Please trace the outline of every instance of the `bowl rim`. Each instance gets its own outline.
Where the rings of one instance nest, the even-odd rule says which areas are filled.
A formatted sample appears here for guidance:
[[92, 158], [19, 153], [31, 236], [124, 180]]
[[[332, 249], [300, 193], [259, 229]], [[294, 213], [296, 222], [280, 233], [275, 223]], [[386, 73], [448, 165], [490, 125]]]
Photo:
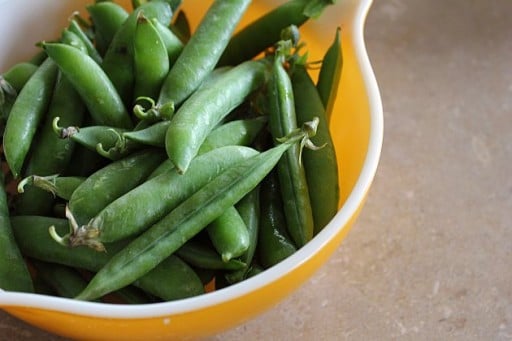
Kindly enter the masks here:
[[366, 49], [364, 37], [364, 28], [367, 15], [374, 0], [347, 0], [353, 2], [354, 10], [349, 22], [351, 37], [357, 61], [359, 65], [368, 98], [370, 115], [370, 129], [368, 149], [361, 172], [354, 187], [341, 208], [329, 223], [307, 244], [292, 255], [278, 264], [260, 274], [224, 289], [193, 297], [167, 302], [134, 305], [130, 305], [130, 309], [126, 309], [126, 305], [89, 302], [30, 293], [7, 292], [0, 289], [0, 307], [20, 307], [56, 311], [83, 316], [89, 316], [98, 318], [121, 319], [151, 318], [175, 314], [180, 314], [203, 309], [244, 296], [273, 282], [299, 266], [312, 255], [343, 229], [347, 228], [347, 224], [366, 196], [375, 175], [380, 157], [383, 139], [383, 111], [381, 98], [378, 86]]

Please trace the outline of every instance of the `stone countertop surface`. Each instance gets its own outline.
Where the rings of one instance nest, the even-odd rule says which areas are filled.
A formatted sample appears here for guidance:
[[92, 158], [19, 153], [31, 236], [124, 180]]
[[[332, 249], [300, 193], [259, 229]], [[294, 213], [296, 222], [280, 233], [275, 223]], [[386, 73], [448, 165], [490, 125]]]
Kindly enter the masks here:
[[[375, 0], [367, 19], [366, 32], [367, 47], [381, 91], [384, 109], [385, 134], [381, 162], [366, 204], [354, 227], [330, 260], [303, 286], [271, 310], [242, 326], [207, 340], [512, 340], [512, 36], [512, 0]], [[0, 340], [29, 340], [54, 341], [62, 339], [37, 330], [0, 311]]]

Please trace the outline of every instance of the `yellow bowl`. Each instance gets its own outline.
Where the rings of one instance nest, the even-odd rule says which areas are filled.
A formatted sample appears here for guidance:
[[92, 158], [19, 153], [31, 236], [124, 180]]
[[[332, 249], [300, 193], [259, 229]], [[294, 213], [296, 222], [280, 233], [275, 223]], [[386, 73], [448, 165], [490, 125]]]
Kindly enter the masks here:
[[[378, 88], [365, 47], [363, 33], [366, 16], [373, 0], [338, 0], [337, 4], [324, 13], [321, 20], [309, 22], [304, 28], [302, 35], [311, 52], [311, 60], [320, 59], [333, 37], [336, 26], [342, 27], [342, 39], [344, 64], [339, 93], [335, 105], [331, 128], [337, 152], [340, 172], [341, 206], [335, 217], [314, 239], [286, 260], [258, 275], [228, 288], [196, 297], [171, 302], [131, 306], [84, 302], [35, 294], [16, 293], [0, 291], [0, 306], [10, 314], [47, 331], [69, 338], [92, 340], [143, 340], [195, 338], [214, 334], [240, 324], [270, 308], [292, 292], [313, 274], [331, 255], [340, 244], [362, 208], [375, 174], [380, 156], [383, 134], [383, 117], [381, 100]], [[72, 10], [81, 9], [92, 0], [69, 1], [57, 0], [34, 1], [28, 0], [0, 0], [0, 31], [2, 35], [2, 48], [0, 52], [0, 70], [4, 70], [11, 65], [32, 55], [35, 50], [32, 44], [40, 40], [54, 38], [66, 24], [67, 19]], [[209, 1], [189, 0], [184, 2], [192, 24], [196, 23]], [[253, 17], [270, 6], [275, 6], [276, 1], [254, 1], [245, 19]]]

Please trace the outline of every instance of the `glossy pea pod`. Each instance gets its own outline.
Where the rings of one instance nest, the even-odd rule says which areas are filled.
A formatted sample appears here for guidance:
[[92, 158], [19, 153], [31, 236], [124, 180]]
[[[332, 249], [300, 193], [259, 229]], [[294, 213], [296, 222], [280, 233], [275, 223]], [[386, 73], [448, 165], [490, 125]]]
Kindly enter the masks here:
[[165, 25], [169, 24], [172, 17], [172, 12], [171, 7], [167, 3], [160, 1], [151, 1], [143, 4], [132, 11], [118, 30], [112, 40], [105, 54], [101, 64], [102, 68], [112, 83], [127, 107], [131, 107], [133, 103], [134, 68], [133, 59], [133, 41], [136, 25], [138, 13], [143, 13], [147, 18], [156, 19]]
[[119, 253], [94, 276], [86, 289], [75, 298], [85, 300], [94, 299], [131, 283], [149, 271], [199, 233], [210, 223], [227, 209], [235, 204], [258, 185], [261, 180], [273, 169], [285, 151], [300, 139], [304, 138], [304, 134], [297, 134], [280, 145], [240, 162], [226, 170], [183, 202], [166, 216], [134, 240]]
[[140, 12], [137, 18], [133, 41], [133, 54], [135, 78], [134, 81], [134, 98], [144, 97], [155, 98], [157, 97], [162, 84], [170, 69], [170, 63], [166, 47], [160, 34], [151, 20], [144, 16], [143, 12]]
[[255, 154], [256, 151], [248, 147], [229, 146], [216, 149], [197, 157], [191, 165], [190, 171], [183, 175], [178, 174], [172, 167], [168, 167], [167, 171], [142, 183], [110, 203], [101, 210], [85, 225], [80, 227], [70, 238], [71, 244], [75, 246], [82, 245], [91, 245], [95, 247], [102, 244], [119, 240], [139, 234], [157, 222], [188, 197], [214, 178], [222, 171]]
[[334, 4], [336, 0], [292, 0], [284, 3], [268, 12], [245, 27], [235, 34], [231, 39], [220, 59], [218, 65], [236, 65], [246, 60], [251, 59], [280, 40], [282, 30], [291, 25], [300, 26], [311, 18], [318, 18], [327, 6]]
[[[277, 166], [284, 207], [284, 211], [290, 236], [298, 248], [304, 245], [313, 237], [314, 223], [306, 176], [300, 160], [300, 147], [295, 145], [287, 151]], [[282, 63], [282, 58], [278, 54], [274, 60], [272, 76], [268, 84], [268, 95], [269, 125], [272, 136], [276, 139], [286, 135], [298, 128], [295, 109], [293, 89], [290, 78]]]
[[4, 176], [3, 172], [0, 172], [0, 288], [9, 291], [32, 292], [34, 291], [32, 280], [26, 264], [14, 237], [10, 220], [8, 205], [7, 200], [7, 195], [5, 189]]
[[69, 208], [77, 222], [81, 225], [88, 223], [90, 219], [97, 215], [105, 206], [132, 189], [142, 182], [165, 158], [164, 154], [159, 150], [143, 150], [132, 154], [124, 158], [113, 162], [102, 168], [91, 175], [74, 191], [69, 201]]
[[165, 147], [167, 154], [180, 173], [185, 173], [190, 162], [197, 154], [200, 147], [210, 132], [234, 109], [246, 100], [248, 96], [263, 85], [268, 77], [269, 69], [267, 61], [247, 61], [229, 70], [211, 82], [209, 86], [201, 87], [184, 102], [173, 117], [165, 138]]
[[74, 33], [81, 40], [83, 44], [86, 48], [87, 54], [98, 64], [102, 62], [102, 58], [100, 54], [93, 43], [82, 29], [79, 23], [74, 19], [70, 19], [70, 22], [68, 28], [69, 31]]
[[176, 251], [176, 255], [192, 266], [196, 268], [212, 270], [220, 270], [233, 271], [243, 269], [246, 265], [242, 261], [235, 259], [231, 259], [227, 261], [223, 260], [212, 246], [200, 241], [190, 240]]
[[264, 179], [261, 185], [261, 199], [260, 204], [261, 208], [260, 223], [260, 227], [258, 235], [258, 244], [257, 249], [259, 262], [264, 268], [268, 268], [280, 262], [296, 252], [297, 248], [289, 236], [287, 224], [283, 209], [283, 202], [279, 182], [279, 178], [277, 172], [273, 171]]
[[327, 50], [323, 58], [316, 86], [319, 95], [325, 109], [326, 121], [330, 123], [330, 118], [332, 114], [334, 104], [340, 82], [343, 65], [343, 59], [341, 41], [340, 28], [337, 28], [334, 40]]
[[319, 122], [316, 135], [311, 139], [313, 143], [324, 146], [318, 150], [304, 150], [302, 156], [303, 165], [307, 180], [313, 215], [314, 223], [314, 234], [318, 233], [334, 216], [338, 210], [339, 198], [338, 168], [336, 154], [330, 131], [329, 130], [328, 119], [321, 99], [313, 81], [304, 66], [300, 65], [296, 65], [291, 76], [293, 89], [295, 96], [295, 107], [297, 118], [299, 124], [311, 120], [313, 116], [319, 117]]
[[153, 18], [152, 22], [159, 34], [166, 49], [169, 61], [169, 65], [172, 66], [175, 62], [182, 51], [184, 46], [183, 42], [180, 39], [170, 28], [169, 26], [163, 24], [159, 21]]
[[71, 46], [59, 43], [44, 43], [43, 46], [49, 57], [56, 63], [63, 74], [68, 78], [82, 98], [92, 118], [97, 124], [104, 125], [109, 125], [115, 127], [129, 128], [133, 126], [131, 119], [118, 93], [109, 78], [97, 63], [88, 55]]
[[[58, 234], [64, 234], [68, 229], [68, 223], [66, 219], [38, 216], [17, 216], [12, 218], [13, 231], [17, 242], [23, 254], [31, 258], [95, 272], [99, 271], [116, 253], [121, 251], [126, 245], [126, 241], [107, 245], [108, 252], [99, 253], [86, 247], [76, 248], [71, 248], [55, 243], [48, 233], [48, 226], [54, 226]], [[151, 271], [132, 284], [150, 294], [165, 300], [170, 300], [188, 297], [200, 294], [204, 292], [203, 286], [200, 280], [191, 268], [177, 257], [171, 256], [163, 261]]]
[[120, 5], [114, 2], [105, 1], [107, 2], [102, 2], [96, 3], [86, 6], [86, 9], [90, 16], [94, 29], [94, 38], [96, 47], [101, 56], [106, 52], [106, 51], [116, 33], [128, 17], [129, 13]]
[[86, 177], [74, 176], [65, 177], [67, 176], [49, 175], [47, 176], [31, 175], [21, 180], [18, 184], [17, 189], [19, 193], [23, 193], [27, 190], [27, 186], [34, 186], [50, 194], [55, 197], [58, 197], [65, 200], [70, 200], [72, 194], [76, 189], [79, 186], [86, 180]]
[[172, 105], [177, 107], [197, 89], [207, 75], [213, 70], [226, 46], [236, 26], [245, 12], [250, 2], [249, 0], [236, 0], [228, 1], [216, 0], [208, 9], [202, 18], [196, 30], [184, 47], [181, 53], [170, 70], [162, 86], [158, 100], [158, 106]]
[[50, 102], [58, 72], [57, 66], [51, 59], [47, 59], [43, 63], [27, 82], [18, 95], [12, 107], [6, 123], [5, 131], [3, 137], [3, 148], [6, 160], [12, 173], [16, 177], [20, 176], [31, 145], [39, 125], [43, 120]]

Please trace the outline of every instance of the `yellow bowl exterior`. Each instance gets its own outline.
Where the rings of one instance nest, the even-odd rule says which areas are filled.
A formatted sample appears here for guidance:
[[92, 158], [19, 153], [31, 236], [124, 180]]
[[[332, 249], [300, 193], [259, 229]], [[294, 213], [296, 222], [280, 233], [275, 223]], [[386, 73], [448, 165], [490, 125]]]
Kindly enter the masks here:
[[[340, 226], [336, 233], [315, 252], [280, 278], [244, 295], [202, 308], [183, 313], [146, 318], [103, 318], [69, 313], [47, 309], [13, 306], [2, 307], [9, 313], [31, 324], [56, 334], [75, 339], [92, 340], [126, 340], [191, 339], [214, 334], [240, 324], [270, 308], [292, 292], [303, 283], [321, 266], [327, 261], [346, 235], [364, 204], [364, 197], [352, 213], [345, 226]], [[331, 124], [331, 129], [337, 153], [340, 172], [341, 204], [347, 199], [359, 178], [366, 158], [371, 131], [371, 115], [367, 90], [355, 49], [350, 25], [345, 26], [343, 22], [332, 22], [329, 30], [321, 35], [313, 22], [304, 28], [303, 36], [311, 53], [310, 61], [320, 59], [334, 36], [335, 26], [342, 26], [343, 66], [342, 78]], [[201, 2], [200, 6], [187, 11], [193, 24], [204, 8], [206, 2]], [[257, 0], [251, 7], [246, 19], [261, 13], [264, 7]]]

